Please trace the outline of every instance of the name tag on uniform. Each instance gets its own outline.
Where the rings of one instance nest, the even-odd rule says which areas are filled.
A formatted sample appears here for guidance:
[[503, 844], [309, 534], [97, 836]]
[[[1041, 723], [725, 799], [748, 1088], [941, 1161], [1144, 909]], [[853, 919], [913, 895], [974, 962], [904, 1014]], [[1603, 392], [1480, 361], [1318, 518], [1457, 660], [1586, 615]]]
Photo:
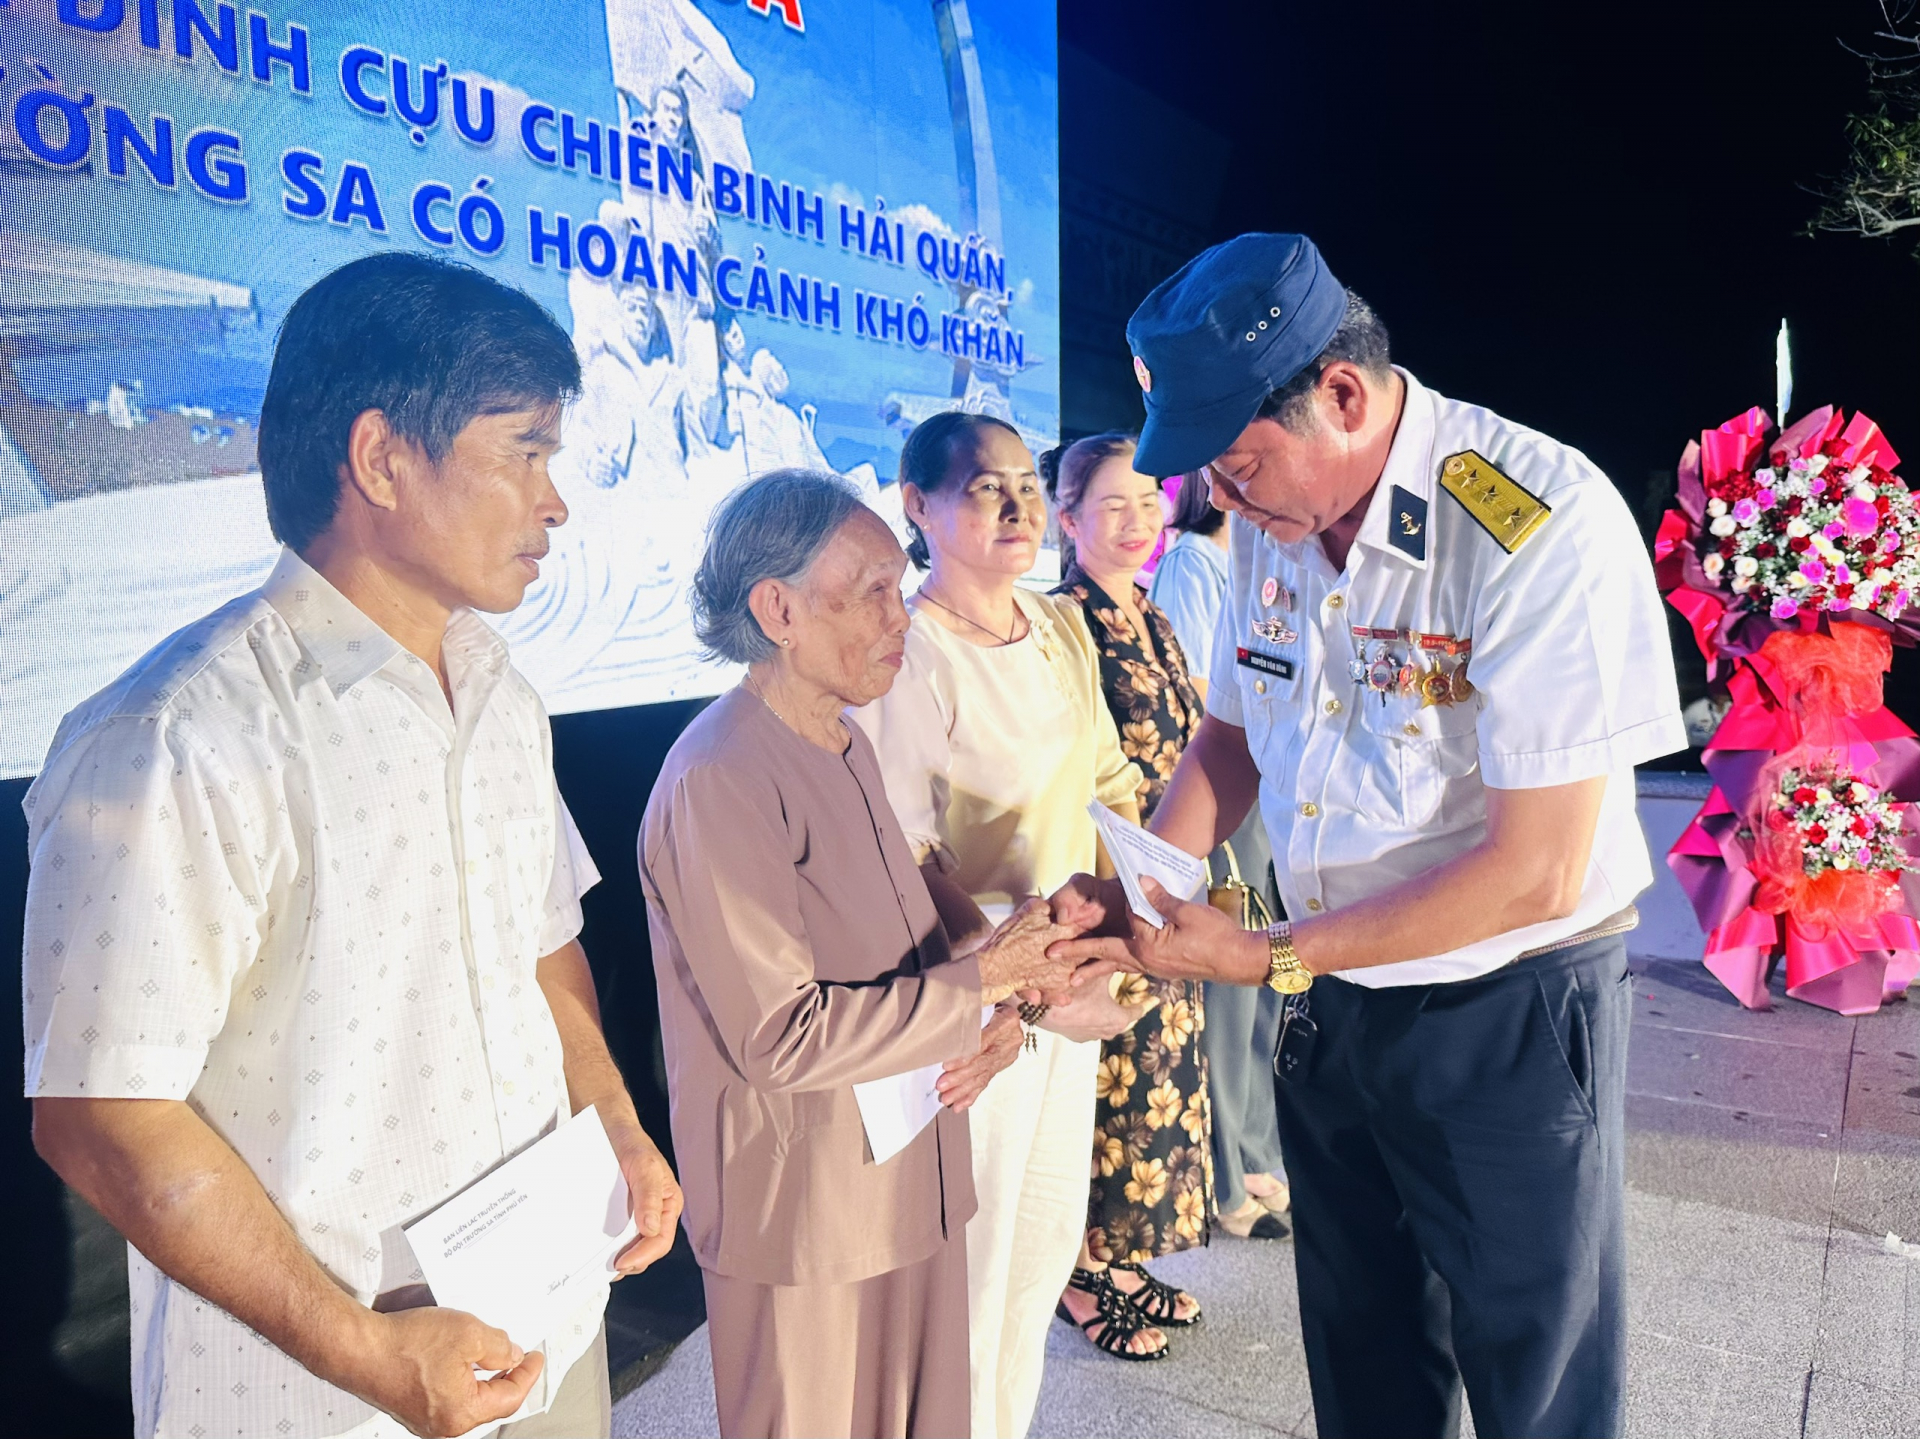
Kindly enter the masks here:
[[1291, 679], [1294, 674], [1294, 663], [1288, 659], [1243, 647], [1238, 647], [1236, 652], [1238, 665], [1246, 667], [1284, 679]]

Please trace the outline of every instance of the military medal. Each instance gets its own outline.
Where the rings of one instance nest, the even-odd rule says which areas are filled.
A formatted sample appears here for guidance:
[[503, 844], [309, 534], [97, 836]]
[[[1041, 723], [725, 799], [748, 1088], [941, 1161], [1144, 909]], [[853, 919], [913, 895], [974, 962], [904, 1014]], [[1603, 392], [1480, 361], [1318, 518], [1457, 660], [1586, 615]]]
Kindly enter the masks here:
[[1467, 676], [1467, 670], [1472, 642], [1469, 638], [1456, 641], [1460, 659], [1450, 678], [1450, 698], [1456, 703], [1464, 703], [1474, 694], [1474, 687]]
[[1386, 696], [1397, 687], [1398, 668], [1384, 651], [1376, 657], [1369, 666], [1366, 681], [1368, 688], [1380, 696], [1384, 705]]
[[1269, 617], [1251, 622], [1252, 633], [1258, 638], [1277, 645], [1291, 645], [1299, 639], [1298, 633], [1276, 617]]
[[[1471, 697], [1474, 688], [1465, 676], [1466, 656], [1471, 648], [1471, 640], [1460, 640], [1442, 634], [1422, 634], [1415, 631], [1414, 638], [1419, 649], [1432, 656], [1431, 667], [1421, 677], [1417, 685], [1425, 708], [1460, 703]], [[1450, 671], [1441, 664], [1441, 655], [1458, 661]]]
[[1393, 643], [1403, 636], [1398, 629], [1373, 627], [1366, 630], [1367, 637], [1374, 645], [1371, 658], [1366, 667], [1365, 683], [1367, 688], [1378, 695], [1384, 705], [1387, 696], [1400, 686], [1403, 666], [1393, 653]]
[[1348, 663], [1349, 676], [1358, 684], [1366, 684], [1368, 669], [1366, 658], [1366, 641], [1370, 635], [1370, 629], [1365, 626], [1356, 625], [1351, 627], [1351, 633], [1355, 642], [1355, 658]]
[[1429, 657], [1430, 666], [1419, 678], [1416, 688], [1421, 698], [1423, 708], [1450, 703], [1449, 678], [1438, 657], [1448, 642], [1444, 635], [1416, 632], [1412, 633], [1416, 647]]

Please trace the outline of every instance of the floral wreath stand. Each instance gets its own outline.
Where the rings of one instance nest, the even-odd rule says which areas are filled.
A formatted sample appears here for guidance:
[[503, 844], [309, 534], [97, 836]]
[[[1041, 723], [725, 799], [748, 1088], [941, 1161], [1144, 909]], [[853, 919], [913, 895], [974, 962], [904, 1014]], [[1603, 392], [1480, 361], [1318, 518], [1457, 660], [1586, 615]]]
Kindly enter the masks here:
[[[1670, 850], [1668, 861], [1707, 933], [1704, 964], [1747, 1009], [1769, 1009], [1768, 981], [1784, 958], [1788, 995], [1844, 1014], [1871, 1013], [1886, 1001], [1902, 998], [1920, 969], [1920, 933], [1910, 895], [1902, 888], [1900, 908], [1879, 913], [1850, 931], [1805, 924], [1793, 912], [1777, 913], [1756, 905], [1763, 882], [1755, 867], [1755, 838], [1749, 817], [1767, 802], [1766, 772], [1778, 757], [1806, 750], [1800, 726], [1786, 701], [1779, 669], [1764, 652], [1742, 661], [1728, 682], [1733, 706], [1702, 757], [1714, 785], [1701, 811]], [[1920, 739], [1883, 705], [1862, 713], [1834, 717], [1834, 733], [1819, 748], [1850, 772], [1873, 775], [1883, 792], [1920, 795]]]
[[[1770, 458], [1784, 479], [1790, 462], [1804, 484], [1807, 456], [1825, 454], [1813, 469], [1861, 476], [1863, 465], [1902, 504], [1881, 522], [1890, 531], [1919, 518], [1892, 470], [1898, 459], [1864, 416], [1842, 429], [1842, 416], [1829, 408], [1809, 416], [1775, 439], [1766, 413], [1755, 410], [1705, 434], [1681, 459], [1679, 509], [1667, 514], [1655, 543], [1656, 570], [1670, 603], [1686, 617], [1714, 678], [1725, 679], [1732, 705], [1702, 756], [1713, 783], [1708, 800], [1666, 857], [1706, 932], [1704, 964], [1746, 1008], [1770, 1009], [1768, 983], [1783, 960], [1789, 996], [1845, 1014], [1869, 1013], [1904, 994], [1920, 970], [1919, 878], [1907, 872], [1917, 839], [1903, 817], [1908, 800], [1920, 799], [1920, 739], [1883, 705], [1882, 683], [1894, 639], [1910, 644], [1913, 619], [1900, 602], [1890, 617], [1827, 592], [1800, 606], [1769, 599], [1754, 565], [1736, 575], [1729, 556], [1755, 553], [1755, 540], [1719, 518], [1733, 513], [1723, 496], [1754, 494], [1774, 472], [1755, 468]], [[1879, 857], [1874, 871], [1827, 853], [1827, 829], [1845, 827]], [[1754, 532], [1778, 521], [1747, 502], [1736, 524]], [[1820, 554], [1861, 562], [1833, 545], [1872, 543], [1830, 534]], [[1836, 788], [1818, 787], [1815, 770]]]

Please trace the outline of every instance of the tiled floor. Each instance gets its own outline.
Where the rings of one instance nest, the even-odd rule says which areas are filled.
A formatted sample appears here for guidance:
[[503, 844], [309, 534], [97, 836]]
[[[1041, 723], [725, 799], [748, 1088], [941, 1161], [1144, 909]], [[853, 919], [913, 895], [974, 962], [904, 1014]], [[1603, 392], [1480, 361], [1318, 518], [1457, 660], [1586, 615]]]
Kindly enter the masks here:
[[[1631, 1275], [1629, 1434], [1637, 1439], [1910, 1439], [1920, 1432], [1920, 1258], [1888, 1247], [1886, 1235], [1920, 1241], [1920, 1004], [1898, 1004], [1858, 1021], [1778, 998], [1772, 1012], [1745, 1012], [1694, 962], [1637, 959], [1630, 1073], [1629, 1227]], [[1204, 1299], [1209, 1319], [1166, 1364], [1133, 1367], [1096, 1355], [1071, 1329], [1055, 1324], [1036, 1437], [1311, 1435], [1314, 1427], [1297, 1326], [1290, 1245], [1221, 1240], [1213, 1247], [1155, 1267]], [[698, 1331], [616, 1409], [616, 1434], [687, 1436], [716, 1434], [705, 1331]]]

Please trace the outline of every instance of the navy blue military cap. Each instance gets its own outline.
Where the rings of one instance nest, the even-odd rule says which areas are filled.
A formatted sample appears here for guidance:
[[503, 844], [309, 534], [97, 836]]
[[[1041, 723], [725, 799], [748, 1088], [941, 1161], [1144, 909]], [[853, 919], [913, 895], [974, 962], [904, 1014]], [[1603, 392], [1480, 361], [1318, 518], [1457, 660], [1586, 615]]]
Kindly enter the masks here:
[[1140, 473], [1161, 477], [1192, 471], [1222, 455], [1253, 419], [1266, 397], [1311, 364], [1328, 344], [1346, 314], [1346, 291], [1327, 268], [1316, 246], [1304, 235], [1251, 233], [1207, 249], [1154, 289], [1135, 311], [1126, 330], [1147, 414], [1134, 462]]

